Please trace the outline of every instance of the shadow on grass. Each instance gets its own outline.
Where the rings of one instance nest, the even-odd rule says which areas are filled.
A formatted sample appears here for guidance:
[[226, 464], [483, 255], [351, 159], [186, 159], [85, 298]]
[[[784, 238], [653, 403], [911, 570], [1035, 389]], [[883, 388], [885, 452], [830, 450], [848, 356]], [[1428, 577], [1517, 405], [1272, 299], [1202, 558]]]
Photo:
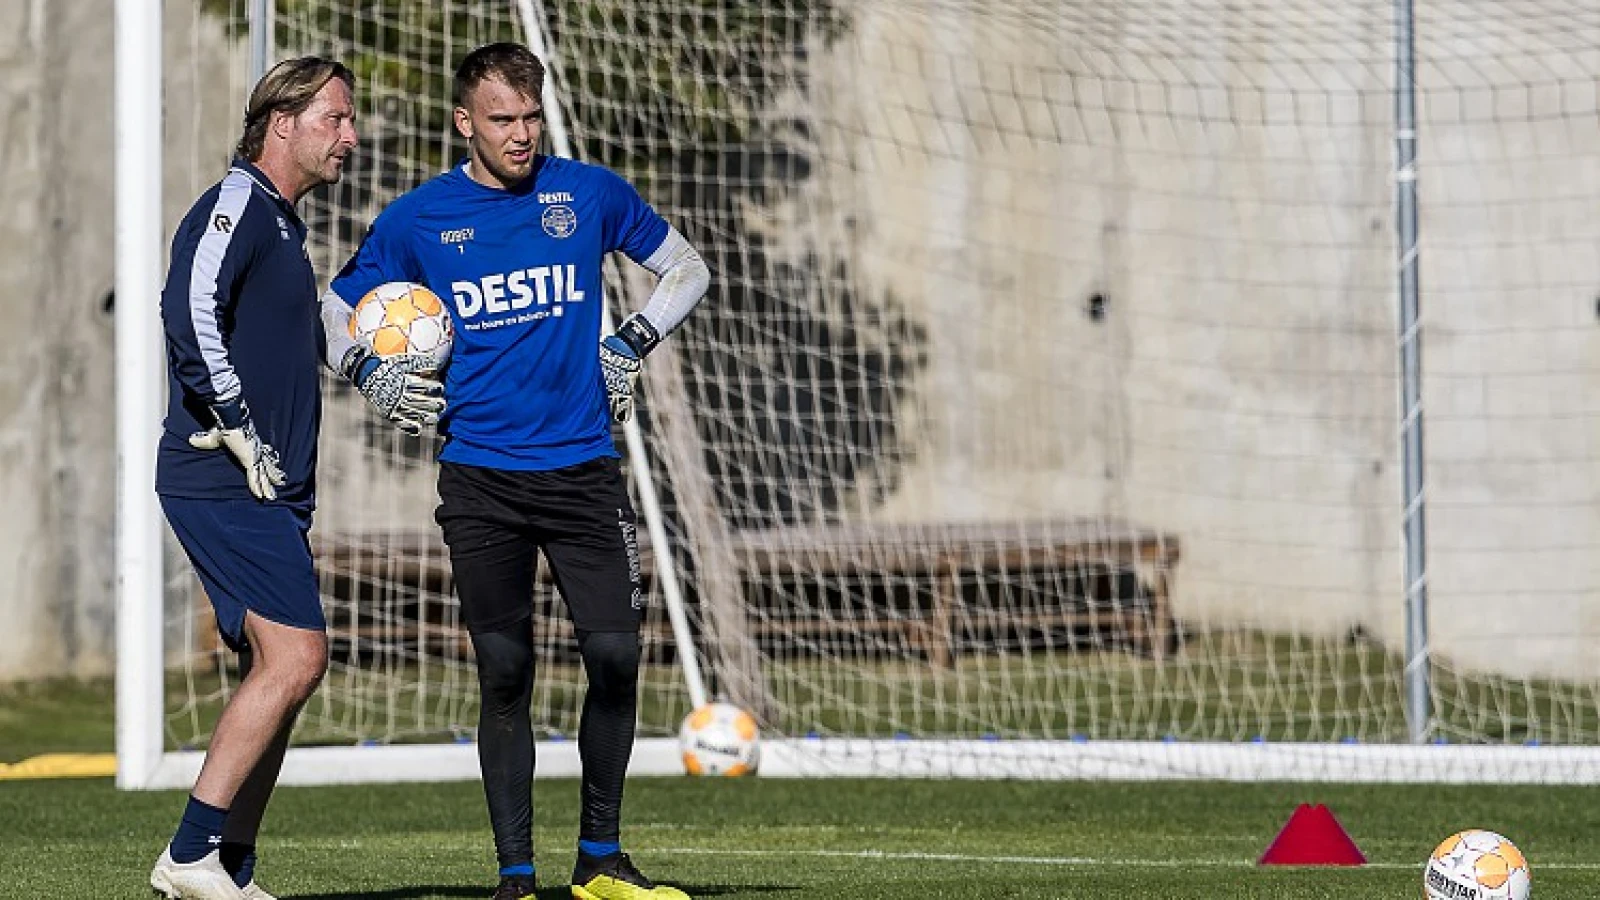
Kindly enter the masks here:
[[[493, 889], [485, 886], [464, 886], [420, 885], [409, 887], [375, 891], [284, 895], [283, 900], [427, 900], [431, 898], [474, 898], [485, 900]], [[675, 885], [694, 898], [723, 896], [732, 894], [773, 893], [801, 890], [798, 886], [782, 885]], [[571, 900], [570, 888], [565, 885], [541, 887], [536, 894], [537, 900]]]
[[[694, 885], [673, 882], [672, 886], [677, 887], [687, 893], [691, 898], [712, 897], [736, 894], [776, 893], [801, 890], [800, 886], [767, 884], [757, 885]], [[548, 895], [541, 889], [538, 900], [557, 900], [557, 898], [568, 898], [570, 894], [567, 888], [562, 888], [560, 892]]]
[[[434, 884], [419, 884], [413, 887], [397, 887], [391, 890], [342, 890], [337, 894], [283, 894], [283, 900], [426, 900], [431, 897], [472, 897], [483, 900], [494, 891], [493, 887], [470, 886]], [[541, 889], [538, 900], [544, 900], [544, 893]]]

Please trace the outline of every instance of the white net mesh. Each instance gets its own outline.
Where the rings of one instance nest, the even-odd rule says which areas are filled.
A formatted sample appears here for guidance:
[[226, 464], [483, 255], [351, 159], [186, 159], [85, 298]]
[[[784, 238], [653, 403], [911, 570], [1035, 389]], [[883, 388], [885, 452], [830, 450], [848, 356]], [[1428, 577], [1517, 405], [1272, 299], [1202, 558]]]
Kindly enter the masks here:
[[[1393, 21], [1387, 2], [1035, 2], [546, 0], [542, 8], [575, 154], [625, 174], [708, 258], [715, 285], [698, 313], [649, 361], [643, 417], [697, 636], [713, 685], [786, 735], [1396, 742], [1404, 740], [1393, 187]], [[1600, 593], [1600, 505], [1594, 502], [1600, 213], [1600, 12], [1571, 2], [1458, 0], [1417, 9], [1430, 591], [1436, 734], [1454, 743], [1596, 742], [1595, 627], [1584, 603]], [[317, 529], [336, 665], [301, 729], [300, 741], [433, 740], [472, 734], [476, 693], [432, 513], [432, 448], [386, 430], [347, 389], [329, 387]], [[278, 1], [278, 53], [333, 52], [360, 73], [362, 155], [344, 185], [307, 206], [319, 274], [332, 274], [380, 206], [460, 154], [448, 128], [448, 71], [472, 45], [524, 34], [513, 3]], [[560, 603], [542, 587], [537, 720], [547, 733], [574, 734], [580, 684]], [[658, 597], [649, 620], [643, 734], [672, 734], [686, 704]], [[191, 662], [169, 705], [172, 742], [203, 743], [217, 677]], [[196, 193], [221, 163], [209, 149], [196, 156]], [[203, 108], [206, 134], [233, 124]]]

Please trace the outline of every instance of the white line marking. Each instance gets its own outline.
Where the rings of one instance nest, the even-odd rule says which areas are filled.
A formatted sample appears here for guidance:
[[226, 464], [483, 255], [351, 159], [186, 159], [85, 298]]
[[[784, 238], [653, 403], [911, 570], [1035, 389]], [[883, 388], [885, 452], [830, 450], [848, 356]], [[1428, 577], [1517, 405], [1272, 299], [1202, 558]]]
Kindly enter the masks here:
[[[1255, 868], [1255, 861], [1244, 859], [1184, 859], [1162, 860], [1116, 858], [1025, 856], [996, 856], [906, 851], [797, 849], [723, 849], [676, 847], [649, 848], [648, 852], [692, 855], [761, 857], [774, 856], [792, 856], [900, 861], [920, 861], [1051, 866], [1111, 866], [1157, 868], [1203, 867]], [[1600, 870], [1600, 863], [1536, 863], [1531, 868], [1536, 872], [1543, 870]], [[1425, 860], [1414, 864], [1371, 862], [1361, 867], [1327, 867], [1331, 869], [1352, 868], [1415, 870], [1420, 876]]]

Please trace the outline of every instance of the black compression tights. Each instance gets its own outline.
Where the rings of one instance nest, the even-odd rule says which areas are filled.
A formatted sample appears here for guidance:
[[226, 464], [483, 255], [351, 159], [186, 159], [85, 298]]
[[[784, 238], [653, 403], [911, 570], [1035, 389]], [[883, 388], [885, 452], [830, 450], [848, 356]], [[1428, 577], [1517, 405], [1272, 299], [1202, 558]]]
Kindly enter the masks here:
[[[502, 867], [532, 863], [532, 820], [531, 785], [534, 765], [530, 710], [534, 662], [531, 621], [525, 620], [503, 630], [473, 635], [482, 700], [479, 724], [478, 749], [498, 861]], [[618, 841], [624, 779], [635, 734], [640, 646], [637, 632], [578, 632], [578, 643], [589, 682], [579, 732], [579, 751], [583, 770], [580, 839], [603, 842]]]

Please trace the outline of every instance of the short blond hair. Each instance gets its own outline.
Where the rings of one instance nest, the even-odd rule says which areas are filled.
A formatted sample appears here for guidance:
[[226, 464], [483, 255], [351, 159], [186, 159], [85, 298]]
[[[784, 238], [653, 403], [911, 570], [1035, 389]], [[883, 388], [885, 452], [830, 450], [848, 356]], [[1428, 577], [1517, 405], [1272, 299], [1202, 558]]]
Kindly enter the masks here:
[[472, 91], [484, 80], [494, 77], [531, 100], [540, 101], [546, 74], [543, 62], [524, 45], [511, 42], [500, 42], [482, 46], [472, 51], [456, 68], [452, 95], [456, 107], [465, 107]]
[[253, 162], [259, 160], [264, 150], [266, 135], [273, 113], [282, 112], [293, 117], [307, 109], [324, 86], [335, 77], [354, 90], [354, 74], [343, 63], [315, 56], [307, 56], [282, 61], [271, 68], [255, 86], [248, 100], [243, 121], [243, 133], [236, 147], [236, 155]]

